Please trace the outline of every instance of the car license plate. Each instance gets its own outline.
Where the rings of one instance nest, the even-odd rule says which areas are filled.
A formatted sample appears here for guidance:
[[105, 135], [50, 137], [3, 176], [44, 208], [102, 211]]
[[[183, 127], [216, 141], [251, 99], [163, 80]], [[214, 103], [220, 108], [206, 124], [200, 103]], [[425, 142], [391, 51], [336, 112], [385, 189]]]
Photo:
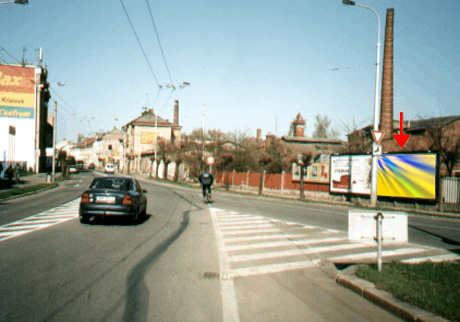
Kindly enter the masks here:
[[97, 197], [96, 198], [96, 202], [99, 203], [115, 203], [115, 197], [113, 196], [99, 196]]

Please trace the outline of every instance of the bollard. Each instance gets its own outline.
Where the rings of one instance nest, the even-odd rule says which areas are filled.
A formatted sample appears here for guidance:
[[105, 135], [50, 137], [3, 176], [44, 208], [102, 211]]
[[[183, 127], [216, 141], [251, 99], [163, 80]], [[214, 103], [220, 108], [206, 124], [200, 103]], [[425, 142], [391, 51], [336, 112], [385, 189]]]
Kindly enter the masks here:
[[53, 182], [51, 180], [51, 175], [48, 171], [46, 178], [46, 182], [49, 183]]
[[377, 221], [376, 229], [377, 249], [377, 263], [378, 271], [381, 272], [382, 268], [382, 244], [383, 240], [382, 231], [382, 224], [383, 214], [379, 211], [375, 217]]

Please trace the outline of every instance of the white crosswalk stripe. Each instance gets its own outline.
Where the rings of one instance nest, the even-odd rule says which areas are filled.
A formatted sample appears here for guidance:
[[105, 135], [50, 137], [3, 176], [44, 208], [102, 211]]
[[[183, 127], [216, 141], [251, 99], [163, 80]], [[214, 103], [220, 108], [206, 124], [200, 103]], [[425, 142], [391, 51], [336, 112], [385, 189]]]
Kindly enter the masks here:
[[[322, 260], [327, 260], [338, 264], [349, 263], [376, 262], [376, 244], [349, 242], [347, 232], [264, 217], [260, 215], [241, 214], [211, 207], [210, 211], [218, 238], [219, 248], [222, 253], [226, 276], [231, 278], [273, 273], [314, 267]], [[460, 256], [444, 250], [411, 244], [384, 246], [383, 259], [387, 261], [395, 260], [408, 263], [416, 263], [426, 261], [445, 261], [460, 260]]]
[[31, 232], [49, 227], [74, 219], [78, 217], [80, 198], [74, 200], [63, 205], [49, 210], [23, 219], [1, 226], [0, 227], [0, 242], [13, 238], [18, 237]]

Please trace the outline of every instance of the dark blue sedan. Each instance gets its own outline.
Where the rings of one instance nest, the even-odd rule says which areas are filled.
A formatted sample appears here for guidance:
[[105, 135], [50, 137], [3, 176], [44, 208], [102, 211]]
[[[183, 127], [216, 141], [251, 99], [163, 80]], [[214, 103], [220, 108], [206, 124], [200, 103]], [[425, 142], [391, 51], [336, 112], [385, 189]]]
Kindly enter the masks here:
[[95, 178], [88, 189], [82, 194], [79, 211], [80, 223], [89, 223], [92, 217], [128, 216], [136, 222], [142, 217], [146, 217], [147, 199], [145, 193], [147, 192], [142, 189], [138, 181], [132, 178], [116, 176], [108, 176]]

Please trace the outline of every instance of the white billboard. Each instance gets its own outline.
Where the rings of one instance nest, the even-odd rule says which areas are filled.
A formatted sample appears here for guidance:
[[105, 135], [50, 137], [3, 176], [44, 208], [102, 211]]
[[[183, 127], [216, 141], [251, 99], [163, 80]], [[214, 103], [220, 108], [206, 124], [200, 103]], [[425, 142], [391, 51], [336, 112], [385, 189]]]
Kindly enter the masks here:
[[365, 194], [370, 195], [371, 184], [370, 183], [372, 156], [368, 155], [344, 155], [342, 156], [331, 156], [330, 185], [330, 192], [337, 193]]

